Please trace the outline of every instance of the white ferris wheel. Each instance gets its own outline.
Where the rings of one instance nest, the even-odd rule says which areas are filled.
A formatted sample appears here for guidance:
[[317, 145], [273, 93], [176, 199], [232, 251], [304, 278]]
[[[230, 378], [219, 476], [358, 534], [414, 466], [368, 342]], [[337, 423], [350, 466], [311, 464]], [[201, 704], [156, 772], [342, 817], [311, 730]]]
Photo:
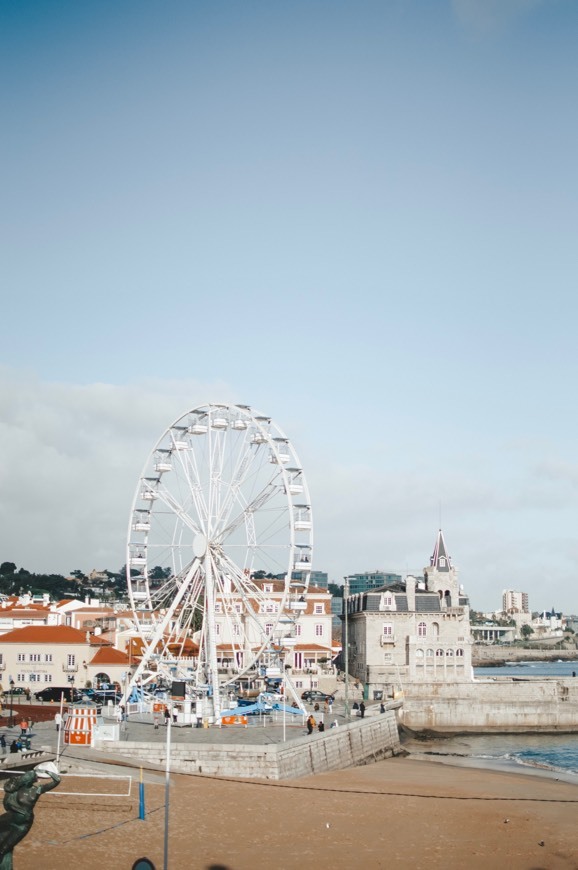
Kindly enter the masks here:
[[253, 673], [258, 664], [269, 664], [294, 642], [296, 620], [304, 609], [311, 569], [313, 530], [309, 494], [303, 470], [289, 439], [269, 417], [243, 405], [209, 404], [189, 410], [164, 432], [149, 455], [137, 486], [130, 514], [126, 560], [128, 591], [142, 648], [142, 659], [132, 678], [132, 685], [156, 681], [185, 681], [192, 696], [209, 696], [215, 717], [220, 714], [223, 689], [243, 675]]

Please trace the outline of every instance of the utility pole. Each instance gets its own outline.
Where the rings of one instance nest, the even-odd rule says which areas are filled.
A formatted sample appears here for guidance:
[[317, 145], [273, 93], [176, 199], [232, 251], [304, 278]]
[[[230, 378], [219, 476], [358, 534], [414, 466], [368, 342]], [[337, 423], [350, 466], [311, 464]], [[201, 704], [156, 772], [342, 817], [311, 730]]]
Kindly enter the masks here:
[[349, 581], [348, 577], [344, 577], [344, 613], [345, 629], [344, 652], [345, 676], [345, 717], [347, 723], [350, 717], [349, 704], [349, 652], [348, 629], [348, 608], [349, 586]]

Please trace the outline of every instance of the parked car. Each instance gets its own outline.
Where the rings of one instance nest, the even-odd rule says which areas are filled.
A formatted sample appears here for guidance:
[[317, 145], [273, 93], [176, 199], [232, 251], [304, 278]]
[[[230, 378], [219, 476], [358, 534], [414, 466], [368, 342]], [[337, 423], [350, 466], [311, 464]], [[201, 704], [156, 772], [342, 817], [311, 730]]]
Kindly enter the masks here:
[[64, 700], [68, 702], [76, 702], [81, 700], [82, 694], [79, 690], [70, 686], [60, 687], [55, 687], [51, 686], [34, 693], [34, 698], [38, 701], [60, 702], [62, 695], [64, 695]]
[[15, 686], [4, 691], [4, 695], [15, 695], [13, 696], [26, 694], [26, 690], [23, 687]]
[[308, 690], [303, 692], [301, 696], [302, 700], [308, 701], [319, 702], [324, 702], [333, 703], [334, 699], [332, 695], [327, 694], [317, 690]]

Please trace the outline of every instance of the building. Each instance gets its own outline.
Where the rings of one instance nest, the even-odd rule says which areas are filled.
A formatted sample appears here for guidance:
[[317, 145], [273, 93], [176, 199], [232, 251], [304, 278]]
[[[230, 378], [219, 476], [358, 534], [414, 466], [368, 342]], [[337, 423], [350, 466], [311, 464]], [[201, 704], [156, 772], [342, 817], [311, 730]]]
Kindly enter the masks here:
[[469, 602], [458, 582], [458, 574], [447, 552], [441, 529], [436, 539], [433, 555], [420, 580], [408, 575], [403, 583], [393, 584], [351, 595], [345, 600], [349, 646], [348, 667], [350, 675], [364, 684], [366, 696], [394, 695], [398, 690], [412, 683], [428, 683], [472, 681]]
[[504, 590], [502, 596], [502, 612], [505, 614], [526, 613], [526, 614], [530, 613], [529, 604], [529, 598], [528, 593], [511, 590]]
[[352, 574], [345, 578], [349, 585], [349, 594], [353, 595], [367, 591], [371, 589], [378, 589], [387, 586], [392, 586], [402, 582], [402, 576], [396, 574], [377, 571], [361, 574]]
[[115, 683], [122, 685], [129, 663], [127, 655], [114, 649], [110, 643], [99, 636], [64, 625], [52, 625], [38, 626], [33, 625], [6, 632], [0, 639], [0, 670], [3, 690], [7, 692], [12, 684], [35, 692], [50, 686], [63, 686], [71, 684], [80, 689], [88, 684]]

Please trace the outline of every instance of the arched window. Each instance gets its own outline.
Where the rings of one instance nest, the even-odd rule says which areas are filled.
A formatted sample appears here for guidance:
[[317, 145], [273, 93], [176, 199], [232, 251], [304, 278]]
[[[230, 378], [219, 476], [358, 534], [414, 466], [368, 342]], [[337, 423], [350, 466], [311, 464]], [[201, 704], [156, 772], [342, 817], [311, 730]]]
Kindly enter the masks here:
[[420, 622], [418, 625], [418, 636], [421, 637], [425, 637], [427, 633], [427, 626], [425, 622]]
[[435, 652], [436, 657], [443, 657], [444, 653], [442, 649], [436, 649], [436, 654]]
[[429, 648], [428, 648], [426, 652], [426, 657], [429, 658], [433, 658], [434, 654], [434, 653], [433, 649]]
[[453, 649], [448, 649], [446, 652], [446, 656], [448, 657], [452, 657], [454, 656], [454, 652]]
[[439, 623], [435, 622], [430, 626], [431, 632], [430, 632], [433, 637], [438, 637], [439, 635]]
[[418, 658], [423, 659], [424, 655], [424, 650], [422, 649], [417, 649], [416, 652], [416, 658]]
[[464, 655], [464, 650], [460, 648], [456, 650], [456, 656], [459, 657], [463, 657]]

